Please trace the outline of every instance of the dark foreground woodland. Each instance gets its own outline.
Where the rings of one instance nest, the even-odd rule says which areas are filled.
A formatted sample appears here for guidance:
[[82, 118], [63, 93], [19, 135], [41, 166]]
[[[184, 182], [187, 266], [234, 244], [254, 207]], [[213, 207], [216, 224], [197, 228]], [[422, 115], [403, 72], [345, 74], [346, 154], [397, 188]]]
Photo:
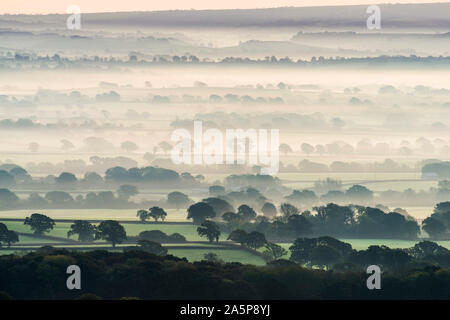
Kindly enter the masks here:
[[[361, 267], [350, 271], [335, 270], [327, 271], [305, 268], [296, 263], [284, 260], [274, 261], [263, 267], [233, 263], [216, 263], [204, 261], [193, 263], [171, 256], [160, 257], [141, 251], [130, 251], [122, 253], [114, 253], [105, 251], [73, 252], [48, 248], [22, 257], [12, 255], [0, 257], [0, 298], [25, 299], [90, 299], [98, 298], [107, 299], [133, 298], [146, 299], [450, 299], [450, 269], [423, 263], [411, 264], [403, 269], [383, 272], [380, 290], [368, 290], [365, 282], [369, 276]], [[66, 281], [69, 276], [66, 272], [67, 266], [76, 264], [81, 267], [81, 290], [67, 290]]]

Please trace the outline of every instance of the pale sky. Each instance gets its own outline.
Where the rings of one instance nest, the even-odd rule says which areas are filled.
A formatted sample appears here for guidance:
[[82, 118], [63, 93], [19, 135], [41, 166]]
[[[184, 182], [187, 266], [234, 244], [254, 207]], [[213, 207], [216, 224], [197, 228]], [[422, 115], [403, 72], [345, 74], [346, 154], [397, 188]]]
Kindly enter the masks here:
[[146, 11], [169, 10], [181, 9], [185, 10], [194, 9], [198, 10], [207, 9], [232, 9], [261, 8], [291, 6], [307, 6], [330, 5], [372, 4], [393, 3], [427, 3], [450, 2], [439, 0], [378, 0], [374, 1], [368, 0], [165, 0], [161, 1], [149, 0], [0, 0], [0, 14], [37, 14], [60, 13], [66, 13], [67, 8], [71, 5], [76, 5], [80, 7], [82, 12], [105, 12], [128, 11]]

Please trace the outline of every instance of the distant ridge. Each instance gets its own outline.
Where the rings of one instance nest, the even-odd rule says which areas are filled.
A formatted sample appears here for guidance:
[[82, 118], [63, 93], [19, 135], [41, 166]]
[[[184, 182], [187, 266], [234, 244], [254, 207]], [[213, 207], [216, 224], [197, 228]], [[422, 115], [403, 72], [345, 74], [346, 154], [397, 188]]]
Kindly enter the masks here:
[[[368, 15], [366, 11], [368, 5], [344, 5], [342, 6], [290, 7], [254, 9], [202, 10], [183, 10], [140, 12], [94, 13], [83, 14], [83, 21], [85, 25], [93, 25], [143, 27], [238, 27], [351, 27], [359, 26], [364, 27]], [[419, 28], [450, 28], [450, 2], [445, 3], [403, 4], [388, 4], [380, 5], [382, 16], [382, 25], [386, 28], [392, 27]], [[58, 14], [51, 15], [0, 15], [0, 23], [5, 20], [22, 22], [26, 19], [38, 20], [42, 22], [51, 24], [65, 18], [68, 15]]]

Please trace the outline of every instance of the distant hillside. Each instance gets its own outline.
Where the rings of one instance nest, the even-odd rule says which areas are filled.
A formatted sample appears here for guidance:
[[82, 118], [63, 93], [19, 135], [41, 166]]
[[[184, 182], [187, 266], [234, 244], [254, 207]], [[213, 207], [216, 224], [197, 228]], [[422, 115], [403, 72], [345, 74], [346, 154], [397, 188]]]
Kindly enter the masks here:
[[[83, 22], [85, 26], [104, 25], [122, 27], [128, 26], [153, 27], [157, 26], [164, 27], [303, 27], [339, 28], [358, 27], [364, 28], [368, 14], [366, 13], [367, 5], [357, 5], [355, 6], [303, 7], [291, 7], [264, 9], [227, 10], [199, 10], [144, 12], [83, 14]], [[437, 28], [441, 29], [450, 28], [450, 3], [439, 3], [437, 4], [403, 4], [381, 5], [383, 28]], [[50, 24], [59, 23], [67, 15], [27, 16], [23, 15], [9, 16], [0, 16], [0, 28], [6, 23], [14, 22], [17, 26], [23, 23], [46, 23]]]

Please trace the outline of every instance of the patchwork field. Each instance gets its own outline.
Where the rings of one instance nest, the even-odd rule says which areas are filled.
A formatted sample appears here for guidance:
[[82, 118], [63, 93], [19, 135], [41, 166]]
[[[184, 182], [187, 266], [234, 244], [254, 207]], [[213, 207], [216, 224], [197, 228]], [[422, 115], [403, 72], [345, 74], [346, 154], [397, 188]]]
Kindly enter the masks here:
[[[197, 227], [191, 224], [166, 224], [162, 223], [154, 224], [149, 223], [145, 224], [138, 223], [134, 224], [128, 223], [122, 223], [126, 231], [128, 236], [137, 236], [140, 232], [150, 230], [160, 230], [167, 234], [179, 233], [186, 237], [187, 241], [200, 241], [205, 239], [198, 236], [196, 229]], [[61, 222], [56, 222], [54, 229], [45, 235], [56, 237], [67, 238], [67, 232], [69, 231], [71, 223]], [[11, 230], [22, 233], [31, 233], [31, 228], [20, 221], [0, 221], [3, 223]], [[223, 234], [219, 240], [225, 240], [228, 235]], [[72, 239], [76, 239], [74, 236]]]

